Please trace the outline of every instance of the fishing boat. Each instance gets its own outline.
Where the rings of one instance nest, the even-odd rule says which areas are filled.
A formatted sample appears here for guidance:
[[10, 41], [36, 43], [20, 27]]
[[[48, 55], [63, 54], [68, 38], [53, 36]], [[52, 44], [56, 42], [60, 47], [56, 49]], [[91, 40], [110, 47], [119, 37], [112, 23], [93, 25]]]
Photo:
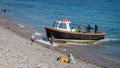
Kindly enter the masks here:
[[53, 27], [49, 27], [45, 26], [46, 34], [47, 39], [50, 40], [52, 36], [53, 38], [54, 36], [54, 40], [57, 41], [71, 41], [75, 42], [73, 41], [82, 42], [92, 42], [97, 41], [101, 39], [104, 39], [105, 35], [105, 33], [103, 32], [96, 32], [98, 33], [92, 32], [84, 32], [72, 31], [71, 27], [70, 29], [70, 23], [72, 22], [67, 19], [61, 19], [63, 20], [59, 20], [55, 22], [54, 21]]

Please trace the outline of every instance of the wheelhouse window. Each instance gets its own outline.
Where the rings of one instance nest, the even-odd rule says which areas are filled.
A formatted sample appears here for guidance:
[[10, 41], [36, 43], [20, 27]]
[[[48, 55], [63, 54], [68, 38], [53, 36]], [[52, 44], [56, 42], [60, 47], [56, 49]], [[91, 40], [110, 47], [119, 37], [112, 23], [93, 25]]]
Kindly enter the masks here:
[[57, 28], [58, 24], [58, 22], [54, 22], [53, 27], [56, 28]]
[[59, 28], [66, 29], [66, 23], [60, 23], [59, 26]]

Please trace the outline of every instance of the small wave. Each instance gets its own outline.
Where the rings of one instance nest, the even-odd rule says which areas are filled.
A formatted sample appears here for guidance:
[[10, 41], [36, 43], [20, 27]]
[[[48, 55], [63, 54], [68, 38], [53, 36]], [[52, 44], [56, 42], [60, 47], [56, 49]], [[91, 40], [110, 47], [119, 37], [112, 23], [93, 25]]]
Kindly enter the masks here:
[[38, 32], [33, 33], [37, 36], [41, 36], [42, 34]]
[[68, 42], [64, 44], [66, 44], [77, 45], [89, 45], [86, 43], [80, 43], [72, 42]]
[[42, 34], [38, 32], [34, 32], [36, 33], [32, 33], [34, 34], [30, 37], [34, 36], [36, 36], [34, 37], [38, 40], [35, 41], [40, 42], [44, 44], [50, 45], [49, 40], [48, 42], [45, 38], [41, 37], [42, 35]]
[[42, 39], [37, 39], [37, 42], [40, 42], [45, 44], [50, 45], [49, 41], [46, 41]]
[[19, 24], [16, 25], [20, 26], [18, 27], [25, 28], [23, 25]]
[[113, 42], [120, 41], [120, 39], [112, 38], [105, 38], [107, 39], [103, 39], [93, 43], [96, 44], [108, 42]]
[[[51, 46], [50, 42], [42, 39], [37, 39], [37, 42], [40, 42], [49, 46], [50, 44]], [[57, 47], [58, 45], [58, 43], [53, 43], [53, 46]]]

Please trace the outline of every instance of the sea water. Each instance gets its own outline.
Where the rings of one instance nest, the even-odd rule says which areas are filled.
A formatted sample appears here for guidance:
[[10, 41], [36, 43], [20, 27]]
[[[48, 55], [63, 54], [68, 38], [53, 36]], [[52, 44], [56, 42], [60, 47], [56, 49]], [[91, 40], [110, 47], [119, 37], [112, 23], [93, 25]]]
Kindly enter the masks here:
[[[48, 26], [51, 27], [54, 21], [59, 20], [65, 18], [69, 19], [71, 22], [71, 26], [75, 28], [77, 28], [79, 24], [82, 24], [83, 28], [83, 32], [84, 31], [86, 30], [84, 29], [87, 24], [91, 24], [91, 25], [94, 29], [94, 25], [97, 24], [99, 28], [99, 30], [105, 32], [106, 34], [105, 39], [98, 41], [94, 43], [89, 43], [82, 46], [81, 47], [82, 43], [77, 44], [77, 46], [71, 46], [72, 48], [72, 50], [67, 50], [75, 54], [72, 55], [81, 56], [92, 61], [94, 61], [103, 65], [114, 68], [119, 68], [120, 64], [120, 0], [0, 0], [0, 11], [1, 9], [5, 9], [9, 10], [8, 12], [4, 13], [4, 14], [17, 21], [19, 21], [19, 24], [23, 24], [32, 28], [36, 29], [41, 32], [41, 34], [45, 35], [45, 33], [44, 26]], [[75, 45], [74, 43], [73, 45]]]

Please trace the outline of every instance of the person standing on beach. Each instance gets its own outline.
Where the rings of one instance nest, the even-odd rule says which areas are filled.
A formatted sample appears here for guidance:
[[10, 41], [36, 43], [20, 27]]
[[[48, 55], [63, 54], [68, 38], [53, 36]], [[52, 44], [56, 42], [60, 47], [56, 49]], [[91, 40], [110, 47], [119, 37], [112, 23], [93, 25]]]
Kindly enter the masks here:
[[34, 45], [34, 43], [35, 43], [37, 39], [35, 35], [36, 34], [32, 34], [31, 39], [32, 43], [30, 44]]
[[31, 42], [32, 45], [41, 38], [40, 37], [41, 35], [43, 35], [38, 32], [36, 32], [32, 34], [31, 38], [32, 44]]
[[54, 49], [54, 45], [55, 41], [54, 36], [51, 36], [50, 40], [51, 48], [52, 49]]

